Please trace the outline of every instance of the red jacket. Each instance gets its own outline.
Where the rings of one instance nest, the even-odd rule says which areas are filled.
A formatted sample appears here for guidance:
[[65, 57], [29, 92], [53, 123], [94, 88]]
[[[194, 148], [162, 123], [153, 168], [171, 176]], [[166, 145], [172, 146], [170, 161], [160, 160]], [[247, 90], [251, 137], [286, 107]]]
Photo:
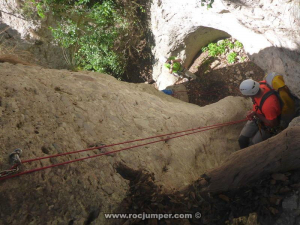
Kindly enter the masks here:
[[281, 108], [279, 100], [277, 96], [273, 94], [266, 99], [262, 107], [262, 110], [259, 109], [260, 103], [262, 98], [265, 94], [271, 90], [266, 84], [260, 84], [260, 87], [262, 91], [263, 89], [263, 94], [260, 98], [256, 98], [254, 97], [253, 111], [255, 111], [259, 114], [264, 115], [267, 120], [273, 120], [279, 117], [281, 113]]

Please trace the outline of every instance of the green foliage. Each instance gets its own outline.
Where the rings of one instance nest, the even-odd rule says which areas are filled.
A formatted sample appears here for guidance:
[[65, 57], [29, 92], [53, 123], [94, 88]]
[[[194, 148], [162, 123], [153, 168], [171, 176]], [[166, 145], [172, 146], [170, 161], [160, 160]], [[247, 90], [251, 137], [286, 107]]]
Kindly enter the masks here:
[[202, 48], [203, 53], [204, 52], [208, 51], [210, 56], [212, 56], [214, 57], [225, 53], [226, 49], [226, 48], [230, 48], [230, 49], [234, 48], [233, 42], [232, 44], [227, 38], [226, 40], [222, 40], [217, 42], [218, 43], [211, 43], [206, 47]]
[[37, 13], [41, 18], [45, 18], [45, 15], [44, 10], [41, 3], [37, 3], [36, 5]]
[[232, 52], [227, 55], [227, 59], [228, 63], [232, 64], [236, 61], [237, 53], [236, 52]]
[[202, 50], [202, 52], [204, 52], [208, 51], [208, 47], [204, 47], [200, 50]]
[[231, 42], [230, 42], [226, 45], [230, 48], [228, 49], [233, 49], [234, 48], [234, 44]]
[[243, 55], [240, 59], [241, 62], [244, 62], [246, 59], [245, 55], [244, 57]]
[[[208, 46], [202, 48], [202, 52], [208, 52], [209, 54], [209, 56], [215, 57], [223, 54], [227, 51], [234, 50], [234, 48], [241, 48], [243, 47], [242, 43], [238, 41], [232, 42], [228, 39], [224, 39], [226, 40], [221, 40], [216, 43], [212, 43], [208, 44]], [[227, 59], [228, 63], [232, 64], [233, 63], [236, 61], [237, 54], [236, 52], [232, 52], [228, 54], [227, 55]], [[243, 60], [247, 59], [244, 56]]]
[[35, 12], [37, 7], [37, 2], [34, 0], [28, 0], [26, 1], [25, 1], [22, 7], [22, 11], [21, 13], [26, 17], [34, 17]]
[[243, 48], [243, 44], [240, 42], [239, 41], [235, 41], [234, 44], [235, 47], [239, 48]]
[[54, 39], [57, 40], [62, 47], [67, 48], [68, 48], [74, 45], [78, 42], [77, 33], [79, 30], [77, 26], [71, 19], [67, 19], [63, 24], [58, 24], [56, 28], [50, 27], [50, 29], [52, 32]]
[[142, 13], [146, 13], [146, 11], [145, 7], [141, 6], [139, 8]]
[[144, 7], [133, 0], [134, 4], [127, 5], [121, 0], [104, 0], [100, 1], [88, 0], [26, 0], [27, 6], [34, 7], [36, 13], [39, 17], [44, 18], [49, 14], [53, 14], [56, 18], [60, 18], [56, 26], [50, 27], [55, 41], [61, 46], [71, 52], [71, 60], [68, 60], [78, 69], [92, 70], [100, 72], [113, 74], [116, 78], [122, 78], [126, 67], [131, 48], [134, 47], [142, 35], [139, 20], [136, 15], [138, 10], [141, 13], [145, 12]]
[[202, 50], [203, 52], [208, 51], [209, 55], [214, 57], [224, 53], [226, 49], [226, 46], [223, 44], [211, 43], [206, 47], [202, 48]]
[[207, 9], [213, 8], [212, 7], [213, 2], [214, 4], [214, 0], [200, 0], [201, 6], [205, 6], [206, 4]]

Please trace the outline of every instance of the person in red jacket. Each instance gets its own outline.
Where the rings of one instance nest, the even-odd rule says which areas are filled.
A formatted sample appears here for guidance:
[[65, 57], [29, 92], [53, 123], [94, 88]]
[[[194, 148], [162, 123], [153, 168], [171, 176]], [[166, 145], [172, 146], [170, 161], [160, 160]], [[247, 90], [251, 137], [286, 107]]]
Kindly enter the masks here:
[[270, 129], [278, 126], [280, 122], [281, 108], [280, 100], [279, 99], [272, 89], [269, 88], [265, 81], [257, 82], [251, 79], [248, 79], [243, 81], [240, 85], [240, 90], [243, 95], [251, 97], [253, 102], [253, 106], [252, 110], [248, 112], [247, 117], [249, 119], [242, 130], [238, 140], [241, 149], [245, 148], [251, 145], [258, 143], [271, 137]]

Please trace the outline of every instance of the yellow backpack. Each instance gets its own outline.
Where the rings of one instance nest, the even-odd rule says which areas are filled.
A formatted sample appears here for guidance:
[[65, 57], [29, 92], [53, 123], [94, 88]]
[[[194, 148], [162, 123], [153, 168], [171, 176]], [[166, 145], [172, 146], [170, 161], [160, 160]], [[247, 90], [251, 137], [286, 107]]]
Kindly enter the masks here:
[[282, 111], [281, 115], [283, 119], [285, 118], [292, 119], [295, 115], [295, 103], [293, 97], [290, 92], [287, 86], [286, 86], [282, 75], [277, 74], [274, 72], [270, 72], [272, 73], [267, 74], [266, 79], [265, 78], [267, 84], [278, 93], [281, 100], [283, 104]]

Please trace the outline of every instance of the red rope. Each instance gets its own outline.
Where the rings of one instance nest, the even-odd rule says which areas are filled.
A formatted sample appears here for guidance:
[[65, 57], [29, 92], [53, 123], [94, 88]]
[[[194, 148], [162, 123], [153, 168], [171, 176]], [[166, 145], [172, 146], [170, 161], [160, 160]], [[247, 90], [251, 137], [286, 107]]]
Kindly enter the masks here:
[[[197, 131], [168, 138], [150, 142], [148, 143], [138, 145], [125, 148], [108, 152], [86, 157], [68, 161], [39, 168], [33, 169], [16, 174], [0, 178], [0, 181], [27, 174], [59, 166], [69, 164], [75, 162], [82, 161], [88, 159], [97, 157], [110, 154], [119, 152], [143, 146], [160, 142], [193, 134], [198, 133], [209, 130], [221, 127], [235, 124], [243, 122], [247, 120], [248, 119], [244, 119], [242, 120], [213, 125], [205, 127], [203, 127], [202, 126], [202, 130]], [[25, 161], [21, 162], [23, 163], [26, 162], [30, 162], [38, 160], [47, 158], [51, 158], [55, 156], [59, 156], [69, 154], [90, 150], [91, 149], [84, 149], [86, 150], [81, 150], [72, 152], [64, 153], [51, 156], [38, 158]], [[155, 137], [151, 137], [149, 138], [134, 140], [136, 141], [145, 140]], [[181, 132], [170, 133], [175, 134], [184, 132], [185, 131], [181, 131]], [[94, 147], [96, 148], [92, 148], [92, 149], [103, 148], [103, 147]], [[193, 129], [191, 129], [187, 131], [197, 130], [197, 128]], [[159, 135], [159, 136], [163, 136], [170, 135], [171, 134], [167, 134], [165, 135]], [[134, 142], [134, 141], [130, 141], [126, 142], [122, 142], [127, 143]], [[118, 145], [123, 143], [118, 143], [120, 144], [112, 144], [114, 145]], [[108, 147], [109, 145], [105, 146], [104, 147]]]
[[[101, 148], [101, 149], [115, 146], [125, 144], [142, 141], [152, 139], [166, 136], [171, 135], [173, 135], [186, 132], [202, 129], [210, 127], [216, 127], [224, 125], [231, 125], [232, 122], [228, 122], [224, 123], [218, 124], [208, 126], [195, 128], [187, 130], [175, 132], [172, 133], [159, 135], [146, 138], [138, 139], [124, 142], [107, 145], [89, 148], [87, 149], [80, 150], [69, 152], [62, 153], [48, 156], [31, 159], [22, 161], [22, 165], [23, 164], [39, 160], [47, 159], [50, 158], [63, 156], [77, 153], [89, 151]], [[245, 120], [241, 120], [242, 123]], [[13, 166], [12, 168], [14, 168]]]

